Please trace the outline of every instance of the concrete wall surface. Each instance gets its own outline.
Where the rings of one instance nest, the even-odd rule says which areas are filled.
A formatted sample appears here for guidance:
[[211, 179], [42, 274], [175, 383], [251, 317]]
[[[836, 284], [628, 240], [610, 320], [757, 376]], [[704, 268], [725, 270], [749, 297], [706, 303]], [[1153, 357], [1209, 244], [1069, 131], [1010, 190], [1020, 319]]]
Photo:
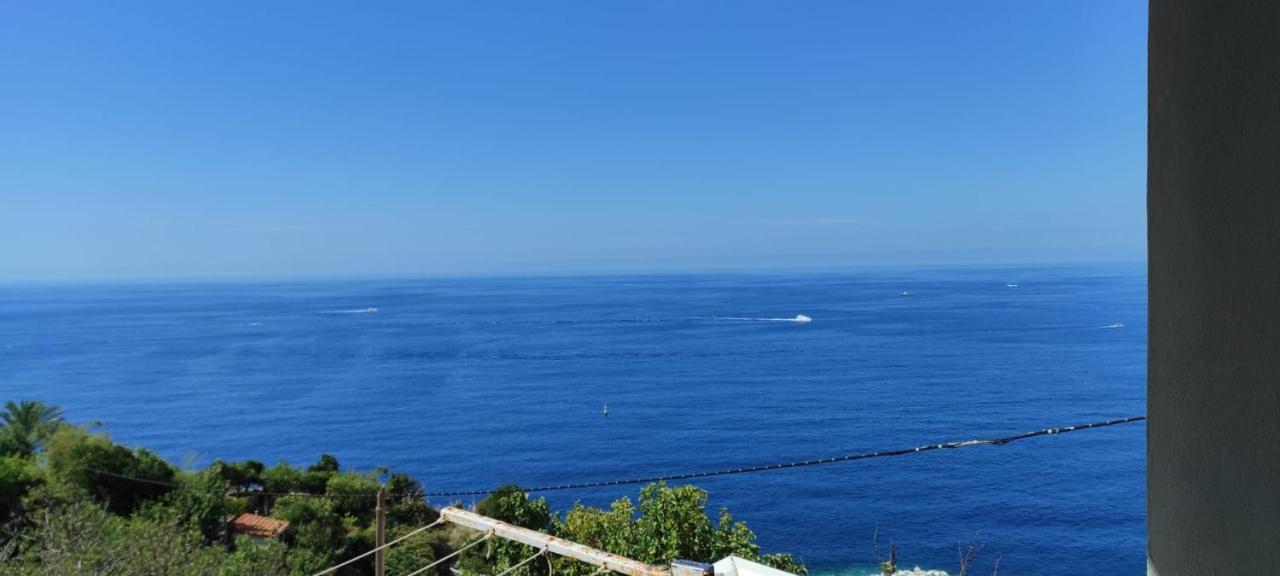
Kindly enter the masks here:
[[1280, 574], [1280, 0], [1150, 0], [1148, 213], [1150, 305], [1148, 412], [1148, 573], [1163, 576], [1223, 574]]

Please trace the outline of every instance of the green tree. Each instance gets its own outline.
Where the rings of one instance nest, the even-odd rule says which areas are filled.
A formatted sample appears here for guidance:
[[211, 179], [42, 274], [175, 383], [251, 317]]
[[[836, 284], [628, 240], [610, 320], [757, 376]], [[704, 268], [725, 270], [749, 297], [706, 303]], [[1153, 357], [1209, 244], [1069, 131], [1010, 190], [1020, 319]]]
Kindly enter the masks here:
[[391, 473], [388, 477], [386, 484], [388, 495], [396, 499], [414, 499], [421, 500], [425, 499], [426, 493], [421, 483], [404, 473]]
[[[33, 408], [34, 403], [8, 404], [1, 440], [29, 448], [0, 456], [0, 523], [7, 522], [7, 535], [17, 534], [0, 551], [8, 560], [0, 572], [22, 574], [95, 574], [264, 576], [308, 575], [373, 547], [372, 513], [383, 469], [370, 473], [342, 472], [335, 457], [325, 454], [312, 466], [296, 469], [283, 461], [270, 469], [255, 461], [229, 463], [218, 460], [202, 471], [181, 473], [152, 452], [114, 444], [106, 435], [63, 424], [59, 411]], [[653, 484], [642, 489], [637, 502], [621, 497], [606, 510], [575, 504], [561, 520], [551, 512], [545, 498], [532, 498], [516, 485], [503, 486], [477, 504], [479, 514], [654, 564], [666, 564], [677, 558], [709, 562], [733, 554], [795, 573], [806, 573], [803, 565], [785, 553], [761, 556], [754, 532], [721, 509], [717, 521], [707, 516], [708, 493], [695, 487]], [[229, 493], [261, 486], [267, 492], [294, 493], [276, 499], [271, 515], [290, 522], [280, 542], [255, 542], [243, 537], [229, 550], [219, 542], [225, 518], [248, 509], [250, 502]], [[409, 539], [387, 553], [392, 573], [413, 571], [476, 541], [476, 532], [447, 524]], [[439, 513], [426, 504], [423, 486], [406, 474], [387, 475], [389, 533], [392, 538], [438, 519]], [[516, 565], [536, 551], [532, 547], [494, 538], [434, 570], [433, 576], [496, 574]], [[565, 559], [545, 558], [522, 566], [513, 576], [586, 576], [594, 568]], [[343, 576], [366, 574], [372, 570], [368, 559], [343, 569]], [[10, 428], [40, 431], [9, 436]], [[256, 507], [276, 497], [260, 495]], [[10, 438], [35, 439], [25, 445]]]
[[109, 513], [104, 507], [92, 501], [82, 492], [73, 492], [69, 499], [65, 495], [44, 499], [52, 504], [31, 515], [33, 526], [24, 533], [26, 546], [14, 564], [17, 574], [59, 574], [160, 576], [174, 574], [216, 576], [225, 558], [225, 552], [219, 548], [205, 546], [199, 534], [169, 519], [136, 517], [126, 518]]
[[240, 462], [225, 462], [219, 459], [208, 467], [225, 480], [233, 487], [240, 489], [245, 489], [255, 485], [262, 485], [265, 468], [262, 462], [251, 460]]
[[[547, 502], [544, 498], [532, 499], [517, 485], [506, 485], [499, 488], [478, 503], [476, 507], [477, 513], [512, 524], [535, 530], [547, 531], [551, 526], [552, 516]], [[532, 547], [502, 539], [492, 539], [483, 546], [475, 548], [463, 555], [458, 562], [459, 570], [466, 573], [487, 574], [501, 572], [513, 566], [534, 552]], [[514, 576], [535, 576], [547, 573], [547, 564], [542, 562], [535, 562], [522, 567]]]
[[[308, 549], [295, 549], [289, 550], [287, 559], [289, 574], [296, 576], [305, 576], [313, 574], [333, 565], [332, 554], [321, 553]], [[342, 576], [347, 576], [348, 572]]]
[[[717, 524], [713, 525], [706, 513], [707, 493], [693, 486], [671, 487], [661, 483], [648, 485], [641, 490], [638, 508], [627, 497], [616, 500], [608, 511], [577, 504], [553, 527], [556, 536], [653, 564], [667, 564], [676, 559], [713, 562], [729, 555], [735, 555], [796, 573], [807, 573], [803, 565], [787, 555], [760, 556], [755, 534], [742, 522], [733, 520], [727, 511], [721, 510]], [[580, 564], [557, 560], [554, 573], [569, 576], [581, 576], [591, 571]]]
[[286, 462], [278, 462], [275, 466], [262, 472], [261, 477], [262, 485], [265, 491], [284, 494], [300, 491], [302, 480], [303, 472], [291, 466]]
[[27, 456], [34, 454], [65, 422], [61, 409], [57, 407], [34, 401], [22, 401], [18, 403], [9, 400], [0, 414], [0, 419], [3, 423], [0, 427], [0, 453]]
[[708, 496], [706, 492], [691, 485], [672, 487], [662, 484], [649, 484], [642, 489], [639, 504], [640, 515], [634, 530], [637, 559], [647, 562], [664, 564], [676, 559], [684, 559], [700, 561], [713, 561], [715, 532], [705, 511]]
[[791, 554], [783, 553], [774, 553], [759, 557], [759, 561], [764, 564], [783, 571], [804, 576], [809, 576], [809, 570], [803, 563], [796, 559]]
[[330, 454], [322, 454], [316, 462], [307, 468], [300, 480], [299, 487], [301, 491], [313, 494], [324, 494], [326, 490], [329, 479], [340, 472], [340, 467], [337, 458]]
[[174, 490], [175, 470], [165, 461], [150, 451], [143, 449], [132, 450], [113, 443], [107, 438], [89, 433], [77, 428], [66, 426], [60, 428], [51, 438], [47, 449], [50, 466], [54, 472], [106, 505], [109, 511], [123, 515], [131, 514], [142, 503], [156, 500]]
[[718, 523], [712, 539], [711, 558], [717, 560], [732, 555], [750, 559], [759, 557], [760, 548], [756, 543], [756, 534], [743, 522], [733, 520], [728, 510], [721, 508]]
[[544, 498], [532, 499], [518, 485], [508, 484], [499, 488], [478, 503], [476, 507], [477, 513], [508, 523], [535, 530], [545, 530], [550, 527], [551, 517], [548, 503]]
[[30, 459], [16, 455], [0, 456], [0, 526], [21, 515], [23, 508], [22, 504], [25, 497], [32, 489], [41, 484], [42, 480], [34, 464]]
[[317, 495], [324, 495], [329, 478], [336, 474], [337, 462], [332, 456], [326, 455], [321, 457], [320, 461], [304, 470], [293, 467], [286, 462], [279, 462], [273, 467], [262, 472], [261, 479], [264, 489], [269, 492], [282, 493], [298, 492]]
[[[408, 574], [433, 562], [437, 557], [433, 548], [433, 541], [428, 534], [419, 534], [408, 539], [399, 544], [388, 549], [386, 557], [386, 573], [394, 575]], [[403, 536], [412, 529], [406, 526], [390, 530], [388, 534], [389, 541]]]
[[321, 455], [315, 464], [308, 467], [307, 472], [321, 472], [336, 473], [340, 471], [340, 466], [338, 461], [335, 456], [326, 453]]
[[634, 554], [634, 523], [635, 509], [630, 499], [625, 497], [614, 501], [608, 510], [590, 507], [577, 502], [566, 514], [563, 521], [558, 521], [554, 532], [561, 537], [593, 547], [624, 555]]
[[327, 563], [338, 555], [344, 545], [344, 525], [341, 517], [333, 512], [331, 503], [325, 498], [305, 496], [286, 496], [280, 498], [274, 506], [272, 516], [288, 521], [289, 525], [283, 536], [286, 543], [295, 548], [309, 551], [315, 555], [318, 562]]
[[224, 519], [228, 516], [241, 511], [235, 507], [232, 501], [227, 495], [229, 484], [211, 468], [180, 478], [180, 487], [166, 495], [157, 511], [170, 517], [179, 524], [196, 529], [209, 542], [214, 542], [224, 530]]
[[372, 518], [376, 504], [377, 493], [380, 487], [377, 478], [370, 476], [349, 472], [347, 473], [336, 473], [329, 477], [326, 486], [325, 494], [332, 504], [333, 511], [339, 515], [351, 515], [361, 519], [366, 523]]
[[386, 484], [388, 505], [387, 518], [388, 526], [405, 525], [416, 527], [434, 522], [439, 516], [438, 512], [425, 502], [426, 493], [421, 484], [408, 475], [401, 473], [391, 473], [388, 478]]
[[[234, 551], [229, 554], [219, 572], [219, 576], [285, 576], [290, 574], [289, 551], [285, 545], [277, 541], [253, 541], [250, 537], [242, 535], [236, 539]], [[311, 574], [324, 567], [318, 566], [313, 570], [309, 570], [307, 565], [300, 573]]]

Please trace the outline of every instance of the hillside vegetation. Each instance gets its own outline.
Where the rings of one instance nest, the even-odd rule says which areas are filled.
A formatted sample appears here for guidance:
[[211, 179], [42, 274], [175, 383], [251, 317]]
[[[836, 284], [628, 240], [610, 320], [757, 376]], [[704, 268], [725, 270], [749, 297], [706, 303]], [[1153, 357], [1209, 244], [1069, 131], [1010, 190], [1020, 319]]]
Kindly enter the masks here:
[[[98, 428], [68, 424], [58, 408], [34, 402], [8, 402], [0, 416], [0, 574], [117, 575], [306, 576], [373, 548], [375, 499], [380, 486], [388, 489], [388, 540], [436, 520], [438, 512], [426, 503], [421, 484], [409, 475], [384, 469], [361, 471], [343, 469], [335, 457], [326, 454], [305, 468], [281, 462], [269, 467], [258, 461], [215, 462], [201, 469], [180, 469], [145, 448], [121, 446]], [[711, 562], [731, 554], [761, 561], [787, 571], [806, 574], [805, 567], [785, 554], [761, 555], [753, 531], [722, 509], [714, 519], [707, 515], [707, 493], [695, 486], [645, 485], [635, 501], [622, 497], [605, 510], [577, 504], [562, 513], [552, 513], [545, 499], [534, 499], [513, 484], [499, 489], [475, 505], [478, 513], [650, 563], [665, 564], [676, 558]], [[459, 549], [479, 536], [472, 530], [445, 524], [388, 549], [387, 575], [405, 575]], [[497, 574], [535, 552], [529, 547], [495, 538], [432, 570], [436, 576]], [[290, 524], [278, 540], [256, 541], [228, 533], [228, 520], [246, 511], [286, 520]], [[563, 558], [546, 558], [521, 566], [512, 576], [587, 576], [594, 568]], [[361, 561], [337, 572], [344, 575], [372, 574], [372, 561]]]

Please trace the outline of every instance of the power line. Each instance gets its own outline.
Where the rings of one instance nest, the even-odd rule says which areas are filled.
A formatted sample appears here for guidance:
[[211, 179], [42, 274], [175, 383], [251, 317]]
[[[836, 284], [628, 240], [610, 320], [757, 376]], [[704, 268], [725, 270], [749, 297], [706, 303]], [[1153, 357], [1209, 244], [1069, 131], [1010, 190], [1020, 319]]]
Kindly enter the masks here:
[[[979, 445], [1003, 445], [1016, 441], [1041, 436], [1065, 433], [1143, 421], [1146, 416], [1135, 416], [1077, 425], [1047, 428], [1009, 436], [930, 444], [908, 448], [867, 452], [791, 462], [687, 473], [616, 480], [549, 485], [522, 489], [525, 493], [584, 489], [723, 476], [820, 465], [883, 457], [899, 456], [942, 449], [962, 448]], [[180, 487], [179, 483], [128, 476], [97, 469], [85, 467], [86, 471], [126, 480], [175, 488]], [[437, 492], [423, 491], [423, 497], [483, 496], [493, 493], [495, 488]], [[323, 497], [327, 495], [301, 492], [270, 492], [249, 490], [234, 492], [233, 496], [292, 496]], [[409, 494], [395, 500], [399, 502], [411, 499]]]
[[[124, 475], [89, 467], [84, 467], [80, 470], [124, 480], [173, 488], [180, 488], [182, 484], [175, 482], [157, 480]], [[256, 496], [266, 496], [279, 497], [288, 496], [311, 497], [323, 497], [327, 495], [304, 492], [274, 492], [254, 490], [238, 490], [227, 494], [229, 496], [241, 497]], [[394, 502], [400, 502], [411, 499], [411, 496], [406, 495], [394, 500]]]
[[497, 576], [507, 576], [530, 562], [544, 555], [548, 552], [548, 548], [544, 547], [535, 553], [496, 575]]
[[[89, 467], [82, 467], [81, 470], [97, 474], [125, 480], [173, 488], [183, 487], [181, 483], [129, 476]], [[295, 492], [275, 492], [256, 490], [237, 490], [227, 493], [228, 496], [239, 497], [262, 496], [282, 497], [287, 496], [310, 497], [325, 497], [329, 495], [323, 493]], [[402, 494], [392, 499], [390, 503], [399, 503], [407, 501], [420, 501], [423, 497], [412, 494]]]
[[407, 539], [419, 533], [444, 523], [444, 519], [437, 519], [436, 521], [413, 530], [396, 539], [379, 546], [331, 567], [316, 573], [311, 576], [320, 576], [331, 573], [343, 567]]
[[[668, 475], [616, 480], [549, 485], [530, 488], [520, 488], [525, 493], [582, 489], [671, 481], [760, 472], [846, 462], [873, 458], [899, 456], [942, 449], [962, 448], [979, 445], [991, 445], [1000, 446], [1020, 440], [1041, 436], [1059, 434], [1143, 421], [1145, 415], [1123, 418], [1070, 426], [1047, 428], [1009, 436], [929, 444], [914, 447], [852, 454], [790, 462]], [[493, 493], [496, 489], [476, 489], [439, 492], [427, 491], [427, 496], [446, 497], [487, 495]]]
[[102, 475], [141, 483], [177, 488], [181, 486], [179, 483], [128, 476], [88, 467], [82, 468], [82, 470]]
[[422, 567], [405, 576], [417, 576], [436, 566], [461, 554], [467, 550], [483, 542], [487, 541], [493, 536], [493, 532], [491, 531], [479, 538], [453, 552]]

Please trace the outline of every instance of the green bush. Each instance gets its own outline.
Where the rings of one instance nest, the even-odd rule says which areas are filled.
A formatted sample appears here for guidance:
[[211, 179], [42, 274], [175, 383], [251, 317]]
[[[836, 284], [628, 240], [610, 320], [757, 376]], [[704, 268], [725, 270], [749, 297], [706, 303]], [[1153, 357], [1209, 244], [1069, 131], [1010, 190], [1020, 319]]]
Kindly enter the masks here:
[[23, 499], [32, 489], [40, 485], [43, 481], [34, 463], [31, 459], [16, 455], [0, 456], [0, 526], [21, 515]]
[[333, 511], [340, 515], [350, 515], [358, 517], [367, 523], [372, 517], [376, 504], [377, 496], [380, 486], [377, 479], [371, 476], [349, 473], [335, 473], [329, 477], [326, 485], [325, 494], [332, 504]]
[[208, 469], [224, 480], [231, 486], [242, 490], [257, 485], [262, 485], [265, 468], [261, 462], [252, 460], [228, 463], [221, 460], [216, 460]]
[[[727, 511], [722, 510], [714, 527], [706, 512], [707, 492], [690, 485], [673, 487], [658, 482], [642, 488], [638, 508], [627, 498], [615, 500], [608, 511], [576, 504], [561, 521], [556, 522], [553, 532], [560, 537], [653, 564], [667, 564], [676, 559], [713, 562], [729, 555], [735, 555], [796, 573], [807, 574], [805, 566], [789, 556], [777, 554], [761, 557], [754, 533], [742, 522], [733, 520]], [[579, 564], [557, 560], [555, 573], [580, 576], [592, 571]]]
[[128, 518], [113, 514], [81, 493], [79, 497], [59, 497], [47, 499], [52, 505], [41, 509], [40, 513], [31, 515], [33, 526], [26, 532], [25, 547], [13, 563], [18, 574], [129, 574], [142, 576], [172, 574], [217, 575], [225, 559], [226, 552], [220, 548], [207, 546], [197, 532], [169, 518], [139, 516]]
[[[152, 452], [114, 444], [106, 435], [62, 423], [57, 408], [24, 411], [58, 416], [22, 450], [0, 456], [0, 572], [19, 574], [91, 574], [247, 576], [309, 575], [374, 547], [374, 509], [380, 476], [387, 475], [389, 539], [434, 522], [440, 514], [425, 503], [423, 487], [410, 476], [379, 470], [366, 474], [342, 471], [336, 458], [327, 454], [303, 470], [282, 462], [267, 470], [259, 461], [216, 462], [200, 471], [180, 472]], [[731, 554], [759, 561], [789, 572], [806, 573], [804, 566], [784, 553], [761, 557], [754, 532], [722, 510], [714, 522], [707, 514], [707, 493], [692, 486], [653, 484], [642, 489], [637, 503], [622, 497], [605, 510], [576, 504], [561, 519], [552, 513], [545, 498], [532, 498], [516, 485], [502, 486], [476, 505], [480, 514], [654, 564], [665, 564], [677, 558], [710, 562]], [[388, 549], [387, 562], [391, 574], [409, 573], [476, 541], [475, 531], [445, 524]], [[433, 576], [497, 574], [529, 557], [534, 548], [502, 539], [493, 539], [436, 568]], [[243, 536], [227, 545], [225, 519], [249, 510], [250, 503], [259, 511], [290, 523], [279, 541], [258, 541]], [[512, 576], [585, 576], [595, 568], [563, 558], [545, 558], [524, 565]], [[342, 569], [341, 576], [370, 575], [371, 557]], [[235, 496], [231, 493], [259, 489], [287, 496]]]
[[227, 494], [230, 485], [211, 468], [182, 478], [180, 482], [180, 487], [167, 495], [162, 501], [163, 505], [160, 510], [182, 525], [194, 528], [209, 542], [216, 541], [224, 529], [224, 518], [243, 512]]
[[91, 434], [79, 428], [62, 427], [51, 438], [48, 445], [48, 461], [53, 471], [107, 506], [111, 513], [129, 515], [142, 504], [159, 499], [174, 490], [175, 471], [170, 465], [150, 451], [143, 449], [134, 450], [112, 443], [107, 437]]
[[[433, 562], [437, 557], [434, 548], [435, 542], [428, 533], [420, 533], [388, 549], [386, 556], [386, 573], [393, 575], [401, 575], [410, 573]], [[407, 526], [388, 531], [387, 537], [389, 541], [403, 536], [411, 530]]]

